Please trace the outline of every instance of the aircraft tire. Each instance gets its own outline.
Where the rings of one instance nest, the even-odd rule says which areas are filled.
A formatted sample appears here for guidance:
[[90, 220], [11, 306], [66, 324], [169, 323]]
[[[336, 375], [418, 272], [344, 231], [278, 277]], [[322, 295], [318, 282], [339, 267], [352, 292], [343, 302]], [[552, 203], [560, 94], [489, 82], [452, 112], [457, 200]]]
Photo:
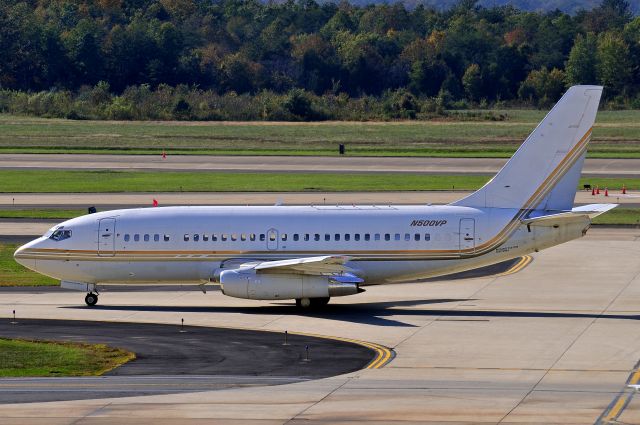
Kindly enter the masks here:
[[98, 301], [98, 295], [93, 293], [88, 293], [85, 298], [85, 302], [88, 306], [92, 307], [96, 305]]
[[322, 298], [308, 298], [296, 299], [296, 307], [303, 309], [314, 309], [323, 307], [327, 305], [331, 297], [324, 297]]

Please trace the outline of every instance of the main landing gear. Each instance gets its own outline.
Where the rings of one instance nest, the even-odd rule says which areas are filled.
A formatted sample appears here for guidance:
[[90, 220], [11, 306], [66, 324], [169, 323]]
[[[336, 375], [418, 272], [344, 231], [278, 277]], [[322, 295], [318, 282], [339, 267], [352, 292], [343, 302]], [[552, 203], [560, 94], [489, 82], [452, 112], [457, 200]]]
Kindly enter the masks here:
[[322, 298], [304, 298], [296, 299], [296, 307], [306, 309], [312, 309], [319, 308], [323, 307], [327, 305], [331, 297], [324, 297]]
[[88, 306], [92, 307], [96, 305], [98, 301], [98, 295], [92, 292], [91, 292], [87, 294], [85, 298], [85, 301]]

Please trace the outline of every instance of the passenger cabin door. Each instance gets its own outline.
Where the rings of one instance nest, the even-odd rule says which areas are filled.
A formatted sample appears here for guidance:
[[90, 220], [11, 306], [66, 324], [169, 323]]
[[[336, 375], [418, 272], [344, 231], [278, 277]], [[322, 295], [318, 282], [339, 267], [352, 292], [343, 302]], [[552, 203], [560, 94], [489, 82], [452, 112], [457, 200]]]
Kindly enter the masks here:
[[475, 220], [473, 219], [465, 218], [460, 220], [459, 235], [459, 246], [461, 252], [469, 253], [473, 253], [475, 249]]
[[269, 229], [267, 232], [267, 246], [268, 250], [277, 250], [278, 246], [278, 237], [279, 235], [277, 230], [275, 229]]
[[99, 220], [98, 241], [98, 256], [115, 256], [115, 231], [116, 219], [112, 218], [107, 218]]

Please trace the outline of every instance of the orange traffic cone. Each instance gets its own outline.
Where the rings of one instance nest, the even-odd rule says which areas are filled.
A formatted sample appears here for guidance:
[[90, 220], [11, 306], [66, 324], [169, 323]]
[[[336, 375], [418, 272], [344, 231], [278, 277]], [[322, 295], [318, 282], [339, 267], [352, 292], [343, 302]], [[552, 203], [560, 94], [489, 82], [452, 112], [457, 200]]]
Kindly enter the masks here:
[[600, 190], [598, 186], [596, 186], [596, 194], [599, 195], [600, 194]]
[[162, 153], [162, 158], [165, 159], [166, 159], [166, 153], [164, 149]]
[[626, 188], [624, 184], [623, 183], [622, 190], [622, 194], [626, 194]]
[[608, 191], [608, 190], [606, 187], [605, 190], [604, 196], [607, 197], [609, 196]]
[[595, 196], [596, 192], [595, 194], [595, 188], [592, 188], [591, 195], [594, 196]]

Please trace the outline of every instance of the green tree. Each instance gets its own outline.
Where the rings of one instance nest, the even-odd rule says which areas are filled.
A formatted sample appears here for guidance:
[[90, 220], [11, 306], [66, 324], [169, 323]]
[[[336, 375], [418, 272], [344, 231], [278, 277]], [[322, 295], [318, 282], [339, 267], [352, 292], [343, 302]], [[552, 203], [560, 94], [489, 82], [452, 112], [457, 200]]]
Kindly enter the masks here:
[[622, 94], [630, 78], [632, 71], [629, 54], [629, 47], [621, 36], [615, 33], [608, 32], [600, 35], [597, 45], [597, 51], [596, 56], [597, 60], [596, 67], [597, 76], [599, 83], [606, 87], [607, 91], [612, 95]]
[[550, 71], [546, 68], [532, 71], [527, 77], [520, 87], [518, 93], [520, 98], [534, 103], [540, 107], [547, 107], [558, 100], [564, 91], [565, 85], [565, 75], [563, 71], [555, 68]]
[[466, 70], [462, 78], [462, 84], [464, 88], [465, 94], [470, 100], [475, 101], [479, 100], [481, 96], [482, 82], [480, 71], [480, 67], [476, 64], [471, 64]]
[[569, 86], [580, 84], [592, 84], [596, 83], [596, 54], [597, 42], [596, 38], [592, 33], [585, 36], [579, 35], [577, 36], [568, 58], [565, 69], [566, 73], [566, 84]]

